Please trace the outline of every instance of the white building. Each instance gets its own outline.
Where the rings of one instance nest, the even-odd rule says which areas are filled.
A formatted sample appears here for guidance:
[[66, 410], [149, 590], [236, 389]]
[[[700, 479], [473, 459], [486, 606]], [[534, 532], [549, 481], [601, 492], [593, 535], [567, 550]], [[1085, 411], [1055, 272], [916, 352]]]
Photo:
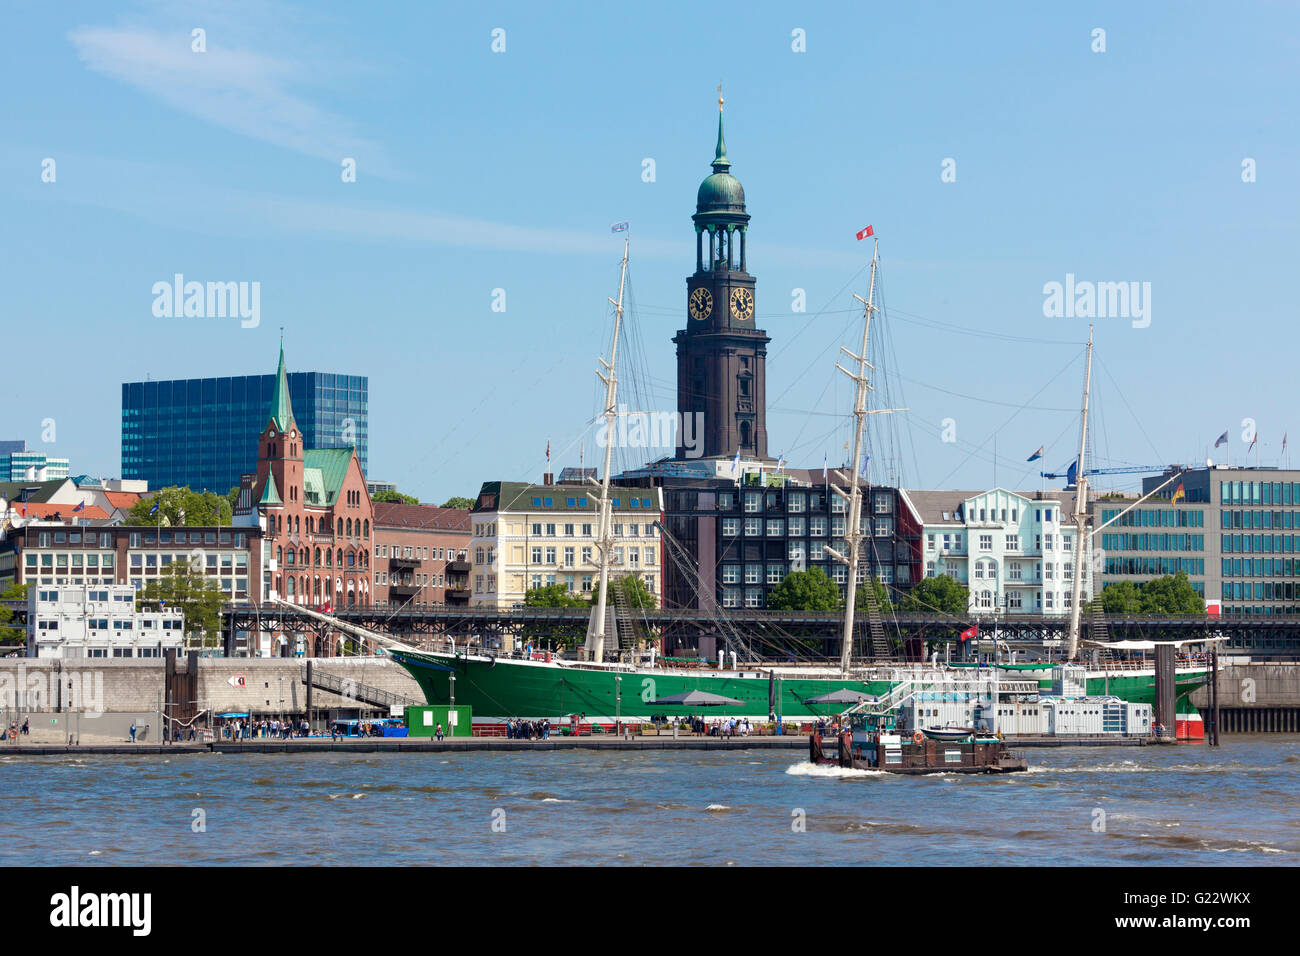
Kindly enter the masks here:
[[168, 649], [182, 649], [184, 637], [184, 616], [179, 608], [137, 612], [135, 608], [135, 586], [99, 584], [55, 587], [32, 586], [28, 595], [28, 656], [43, 658], [158, 658]]
[[[509, 607], [523, 602], [528, 589], [560, 584], [571, 593], [589, 598], [600, 580], [596, 541], [599, 530], [598, 489], [580, 483], [531, 485], [519, 482], [487, 482], [482, 485], [472, 516], [470, 559], [471, 606]], [[643, 581], [659, 606], [662, 588], [662, 543], [657, 526], [662, 516], [661, 489], [648, 487], [610, 487], [613, 545], [611, 579], [630, 573]]]
[[[975, 616], [1012, 615], [1068, 615], [1074, 571], [1074, 529], [1071, 517], [1074, 501], [1073, 491], [1015, 492], [999, 488], [984, 492], [904, 490], [900, 492], [922, 529], [922, 573], [926, 578], [947, 574], [970, 589], [970, 611]], [[1089, 542], [1085, 542], [1082, 600], [1089, 601], [1092, 591], [1092, 554]]]

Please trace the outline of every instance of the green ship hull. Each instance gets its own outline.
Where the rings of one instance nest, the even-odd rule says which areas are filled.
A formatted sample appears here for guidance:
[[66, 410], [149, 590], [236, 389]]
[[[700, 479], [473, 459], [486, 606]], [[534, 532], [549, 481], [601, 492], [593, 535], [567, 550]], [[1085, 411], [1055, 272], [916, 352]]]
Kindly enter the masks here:
[[[739, 717], [765, 721], [772, 712], [784, 719], [831, 716], [845, 709], [843, 704], [811, 705], [805, 700], [845, 688], [873, 696], [885, 696], [895, 682], [841, 679], [828, 672], [825, 676], [770, 679], [766, 672], [742, 668], [735, 673], [662, 669], [621, 670], [551, 663], [392, 650], [387, 652], [415, 678], [430, 705], [449, 703], [454, 675], [455, 703], [470, 705], [475, 720], [556, 718], [579, 713], [592, 720], [647, 719], [654, 713], [670, 716]], [[695, 690], [740, 700], [743, 704], [708, 706], [652, 705], [652, 701]]]
[[[664, 668], [626, 669], [498, 658], [393, 650], [388, 653], [416, 679], [429, 704], [449, 704], [454, 687], [455, 703], [471, 706], [475, 720], [558, 718], [579, 713], [591, 720], [648, 719], [652, 713], [671, 716], [736, 717], [764, 720], [773, 712], [784, 720], [831, 716], [843, 710], [843, 705], [804, 703], [808, 700], [843, 688], [878, 697], [886, 695], [897, 681], [843, 679], [828, 671], [817, 675], [771, 678], [767, 671], [742, 667], [735, 673], [704, 669], [697, 671]], [[1154, 704], [1154, 672], [1149, 670], [1109, 674], [1089, 672], [1087, 694], [1114, 696], [1135, 703]], [[742, 704], [699, 707], [650, 703], [695, 689], [737, 700]], [[1209, 678], [1205, 669], [1178, 669], [1177, 678], [1179, 713], [1196, 713], [1187, 697]], [[1050, 669], [1015, 665], [999, 670], [1009, 679], [1036, 680], [1045, 693], [1052, 689]]]

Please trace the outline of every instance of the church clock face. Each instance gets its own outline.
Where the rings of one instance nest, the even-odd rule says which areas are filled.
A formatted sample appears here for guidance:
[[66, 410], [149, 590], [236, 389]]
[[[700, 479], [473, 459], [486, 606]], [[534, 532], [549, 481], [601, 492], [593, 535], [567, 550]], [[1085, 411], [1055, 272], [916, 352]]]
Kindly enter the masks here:
[[754, 309], [754, 296], [748, 289], [740, 288], [735, 290], [731, 293], [730, 302], [731, 312], [734, 317], [741, 321], [747, 321], [753, 317]]
[[701, 321], [707, 318], [711, 314], [713, 303], [713, 297], [707, 289], [701, 287], [693, 290], [689, 297], [689, 313], [692, 318]]

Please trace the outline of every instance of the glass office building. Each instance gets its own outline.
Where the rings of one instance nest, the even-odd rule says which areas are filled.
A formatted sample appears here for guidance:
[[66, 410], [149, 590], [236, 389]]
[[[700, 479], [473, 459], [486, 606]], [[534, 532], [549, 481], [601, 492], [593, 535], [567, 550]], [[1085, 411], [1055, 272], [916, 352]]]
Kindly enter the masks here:
[[[122, 386], [121, 477], [147, 480], [151, 489], [172, 485], [185, 485], [195, 490], [225, 493], [239, 484], [241, 475], [256, 472], [258, 438], [267, 421], [276, 378], [274, 374], [231, 377], [126, 383]], [[293, 410], [306, 448], [333, 448], [355, 446], [363, 472], [368, 469], [368, 377], [321, 372], [301, 372], [287, 374]]]

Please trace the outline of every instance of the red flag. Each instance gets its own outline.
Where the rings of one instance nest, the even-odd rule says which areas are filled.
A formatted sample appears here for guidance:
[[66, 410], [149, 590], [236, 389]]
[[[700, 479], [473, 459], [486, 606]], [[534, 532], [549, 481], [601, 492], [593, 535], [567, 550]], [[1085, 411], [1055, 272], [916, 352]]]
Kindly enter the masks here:
[[969, 639], [976, 637], [977, 633], [977, 626], [974, 625], [961, 632], [959, 641], [964, 642]]
[[874, 234], [873, 226], [869, 225], [857, 233], [856, 236], [858, 240], [873, 236]]
[[546, 458], [549, 463], [551, 457], [550, 448], [550, 443], [548, 438], [546, 453]]

